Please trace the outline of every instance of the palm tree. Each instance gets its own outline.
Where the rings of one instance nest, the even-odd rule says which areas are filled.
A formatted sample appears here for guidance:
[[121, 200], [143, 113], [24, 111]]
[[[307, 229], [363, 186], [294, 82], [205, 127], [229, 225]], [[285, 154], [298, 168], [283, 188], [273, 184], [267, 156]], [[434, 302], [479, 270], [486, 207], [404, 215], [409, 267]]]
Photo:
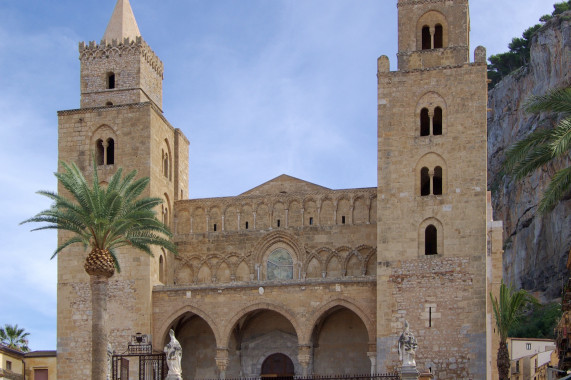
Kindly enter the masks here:
[[62, 162], [63, 171], [54, 174], [59, 182], [66, 190], [69, 196], [47, 191], [37, 192], [55, 201], [52, 207], [23, 222], [44, 222], [48, 224], [34, 230], [53, 229], [69, 232], [53, 254], [52, 259], [65, 248], [76, 243], [91, 249], [84, 262], [84, 268], [89, 276], [92, 298], [92, 380], [105, 380], [107, 373], [107, 337], [106, 314], [109, 278], [120, 269], [117, 253], [118, 248], [127, 246], [136, 248], [152, 256], [150, 246], [155, 245], [165, 248], [176, 254], [176, 245], [169, 239], [172, 235], [168, 228], [156, 218], [154, 208], [162, 203], [161, 198], [140, 197], [149, 182], [148, 177], [135, 180], [136, 170], [123, 177], [121, 168], [114, 174], [106, 187], [100, 185], [95, 161], [93, 165], [93, 177], [90, 185], [76, 165]]
[[18, 325], [13, 325], [5, 324], [4, 327], [0, 327], [0, 342], [5, 345], [13, 349], [16, 349], [25, 352], [29, 352], [28, 344], [28, 340], [25, 338], [30, 335], [22, 328], [18, 328]]
[[528, 304], [538, 304], [538, 301], [526, 291], [522, 289], [516, 291], [512, 286], [506, 286], [502, 281], [500, 287], [499, 300], [490, 293], [490, 297], [492, 304], [497, 330], [500, 337], [500, 342], [497, 357], [497, 363], [499, 378], [501, 380], [509, 380], [510, 359], [507, 344], [508, 332], [519, 323], [519, 319], [523, 311]]
[[[544, 112], [556, 113], [561, 117], [560, 121], [548, 129], [538, 129], [522, 140], [516, 143], [507, 151], [504, 166], [506, 172], [513, 174], [517, 180], [521, 180], [533, 172], [549, 163], [562, 161], [570, 158], [571, 144], [571, 87], [554, 90], [542, 96], [531, 97], [525, 104], [525, 111], [537, 114]], [[567, 165], [555, 173], [543, 195], [538, 208], [538, 212], [543, 213], [551, 211], [568, 193], [571, 189], [571, 167]]]

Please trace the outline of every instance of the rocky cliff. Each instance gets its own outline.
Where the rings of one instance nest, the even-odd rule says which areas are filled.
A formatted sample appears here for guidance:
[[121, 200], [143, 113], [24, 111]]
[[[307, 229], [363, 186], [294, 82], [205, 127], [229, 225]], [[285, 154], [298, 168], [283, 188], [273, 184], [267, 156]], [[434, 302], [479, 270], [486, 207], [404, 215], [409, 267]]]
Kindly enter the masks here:
[[[558, 297], [569, 275], [566, 269], [566, 263], [571, 245], [571, 199], [564, 200], [550, 213], [543, 216], [536, 213], [538, 201], [556, 166], [540, 170], [522, 182], [514, 182], [510, 177], [501, 175], [501, 167], [506, 149], [514, 142], [524, 137], [539, 126], [555, 122], [553, 115], [529, 115], [523, 109], [523, 104], [530, 95], [545, 94], [549, 89], [569, 86], [571, 82], [571, 12], [567, 12], [549, 21], [532, 39], [530, 64], [502, 80], [489, 94], [488, 135], [488, 185], [492, 192], [495, 220], [504, 220], [504, 281], [540, 293], [542, 298], [547, 301]], [[557, 165], [571, 165], [569, 156], [566, 161]]]

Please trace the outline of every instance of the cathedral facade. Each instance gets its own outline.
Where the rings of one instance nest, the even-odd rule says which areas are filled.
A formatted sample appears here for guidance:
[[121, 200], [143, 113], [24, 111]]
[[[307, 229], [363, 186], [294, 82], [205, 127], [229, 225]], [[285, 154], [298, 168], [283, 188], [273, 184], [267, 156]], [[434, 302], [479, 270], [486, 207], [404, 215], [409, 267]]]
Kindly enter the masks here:
[[[162, 111], [163, 64], [141, 37], [128, 0], [119, 0], [101, 43], [79, 44], [81, 71], [81, 108], [59, 112], [59, 160], [75, 163], [88, 174], [93, 168], [91, 161], [95, 156], [99, 178], [104, 181], [121, 167], [152, 179], [145, 195], [161, 197], [165, 202], [157, 212], [173, 232], [179, 255], [155, 248], [153, 258], [131, 249], [120, 249], [121, 272], [110, 279], [108, 322], [112, 350], [122, 353], [134, 333], [150, 334], [154, 348], [161, 352], [172, 328], [183, 348], [182, 370], [184, 379], [252, 377], [281, 375], [348, 374], [394, 371], [399, 368], [397, 341], [407, 319], [418, 340], [417, 362], [419, 369], [432, 371], [438, 379], [482, 379], [491, 377], [494, 340], [487, 295], [497, 287], [492, 276], [501, 276], [501, 224], [492, 221], [486, 184], [486, 159], [487, 68], [485, 48], [477, 47], [471, 63], [469, 47], [469, 9], [467, 0], [398, 0], [398, 71], [391, 71], [387, 56], [378, 59], [378, 187], [335, 190], [283, 175], [235, 197], [188, 199], [189, 143], [183, 132], [169, 124]], [[81, 247], [70, 247], [58, 256], [58, 379], [90, 378], [91, 320], [89, 281], [81, 260], [86, 254]]]

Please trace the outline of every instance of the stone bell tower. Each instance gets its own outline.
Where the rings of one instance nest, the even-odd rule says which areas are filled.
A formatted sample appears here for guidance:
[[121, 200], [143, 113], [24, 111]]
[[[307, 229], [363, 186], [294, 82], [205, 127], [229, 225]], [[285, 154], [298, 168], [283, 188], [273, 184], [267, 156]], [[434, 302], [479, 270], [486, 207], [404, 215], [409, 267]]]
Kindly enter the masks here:
[[[137, 170], [137, 175], [149, 177], [151, 182], [143, 195], [163, 198], [164, 203], [156, 212], [166, 224], [173, 227], [172, 209], [175, 201], [188, 196], [188, 141], [182, 132], [169, 124], [162, 112], [162, 92], [163, 64], [141, 36], [128, 0], [118, 0], [101, 43], [79, 43], [79, 55], [81, 67], [81, 100], [79, 109], [59, 111], [59, 161], [75, 162], [89, 179], [92, 174], [94, 158], [100, 180], [105, 183], [120, 166], [126, 172]], [[172, 253], [155, 248], [152, 257], [130, 248], [122, 248], [117, 252], [122, 273], [116, 273], [109, 281], [108, 317], [109, 337], [112, 348], [118, 352], [123, 352], [131, 336], [137, 333], [151, 334], [152, 286], [171, 283], [173, 274], [168, 271], [170, 261], [174, 260]], [[86, 379], [90, 377], [91, 339], [91, 297], [88, 277], [82, 266], [87, 253], [81, 246], [73, 246], [58, 254], [58, 379]], [[60, 243], [65, 236], [61, 233], [58, 237]]]
[[467, 0], [398, 0], [398, 71], [390, 71], [389, 57], [381, 56], [378, 61], [378, 278], [377, 317], [377, 346], [379, 370], [392, 370], [398, 367], [396, 340], [406, 318], [418, 339], [417, 362], [419, 369], [430, 369], [441, 379], [486, 378], [486, 333], [487, 167], [487, 84], [486, 53], [483, 47], [476, 48], [474, 63], [469, 59], [469, 6]]

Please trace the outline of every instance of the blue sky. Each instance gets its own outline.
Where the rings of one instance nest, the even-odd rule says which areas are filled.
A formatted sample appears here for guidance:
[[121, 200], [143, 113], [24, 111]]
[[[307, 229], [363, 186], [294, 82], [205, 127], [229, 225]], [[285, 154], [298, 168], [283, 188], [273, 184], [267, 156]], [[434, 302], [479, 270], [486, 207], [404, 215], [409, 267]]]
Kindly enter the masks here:
[[[236, 195], [284, 173], [335, 189], [376, 186], [376, 58], [387, 54], [396, 70], [397, 15], [396, 0], [130, 0], [141, 34], [165, 64], [163, 109], [170, 122], [184, 131], [190, 142], [190, 198]], [[0, 324], [17, 324], [30, 332], [30, 346], [32, 350], [56, 348], [56, 261], [48, 260], [56, 245], [55, 233], [47, 232], [29, 233], [30, 225], [18, 226], [19, 222], [50, 206], [34, 191], [57, 188], [53, 175], [57, 164], [57, 110], [79, 108], [79, 80], [78, 41], [101, 40], [116, 0], [0, 0], [0, 163], [0, 206], [3, 211], [0, 223], [3, 244], [0, 250]], [[488, 55], [505, 51], [510, 40], [553, 9], [551, 0], [472, 0], [471, 5], [471, 51], [480, 44], [488, 48]]]

